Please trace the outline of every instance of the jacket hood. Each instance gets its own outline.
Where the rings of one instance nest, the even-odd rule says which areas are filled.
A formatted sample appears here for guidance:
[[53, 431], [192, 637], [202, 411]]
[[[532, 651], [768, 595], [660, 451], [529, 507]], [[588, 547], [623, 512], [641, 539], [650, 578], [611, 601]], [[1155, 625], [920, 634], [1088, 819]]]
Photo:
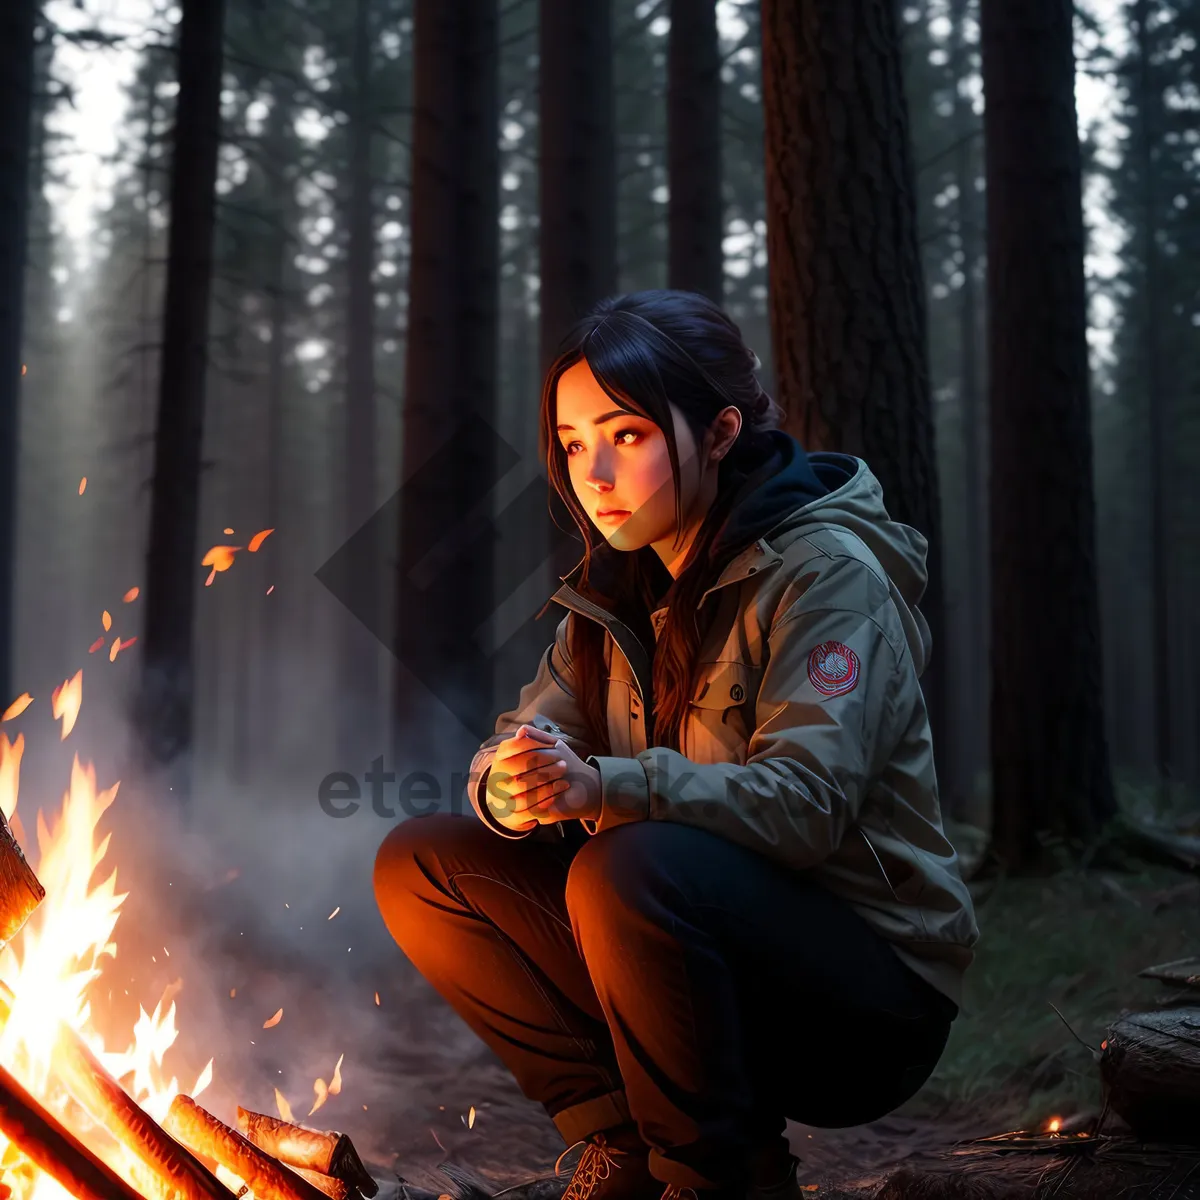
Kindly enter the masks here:
[[892, 519], [887, 512], [880, 483], [863, 460], [838, 453], [815, 452], [806, 456], [814, 473], [826, 488], [824, 494], [788, 515], [769, 532], [773, 541], [783, 534], [794, 532], [798, 537], [813, 529], [830, 527], [847, 531], [866, 546], [888, 577], [892, 599], [900, 613], [908, 643], [919, 675], [923, 672], [930, 652], [929, 628], [917, 607], [928, 585], [927, 539], [916, 529]]

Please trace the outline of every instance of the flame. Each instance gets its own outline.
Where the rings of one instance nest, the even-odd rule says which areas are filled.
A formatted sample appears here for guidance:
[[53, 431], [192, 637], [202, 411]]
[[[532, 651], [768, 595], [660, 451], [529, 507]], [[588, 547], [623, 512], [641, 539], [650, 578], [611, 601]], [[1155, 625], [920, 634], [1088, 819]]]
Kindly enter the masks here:
[[111, 614], [106, 610], [102, 610], [102, 623], [103, 629], [107, 632], [111, 630], [112, 622]]
[[136, 600], [140, 592], [139, 587], [135, 586], [127, 590], [122, 597], [124, 603], [130, 603]]
[[325, 1102], [330, 1091], [323, 1078], [317, 1078], [314, 1083], [315, 1102], [307, 1115], [312, 1116]]
[[1055, 1133], [1059, 1132], [1062, 1123], [1060, 1118], [1056, 1116], [1049, 1119], [1046, 1126], [1046, 1131], [1050, 1133]]
[[236, 553], [244, 547], [237, 546], [216, 545], [209, 550], [202, 560], [201, 565], [211, 567], [214, 572], [222, 572], [228, 570], [233, 563]]
[[267, 1029], [276, 1026], [281, 1020], [283, 1016], [283, 1008], [281, 1007], [269, 1018], [264, 1022], [262, 1028]]
[[253, 535], [248, 545], [247, 549], [252, 553], [256, 552], [269, 535], [275, 530], [272, 529], [265, 529]]
[[[69, 785], [57, 814], [38, 813], [36, 874], [46, 890], [45, 900], [12, 942], [0, 952], [0, 978], [13, 995], [11, 1011], [0, 1033], [0, 1060], [34, 1096], [119, 1175], [135, 1186], [146, 1171], [130, 1152], [103, 1132], [58, 1083], [49, 1067], [61, 1023], [73, 1029], [109, 1071], [148, 1114], [161, 1122], [174, 1096], [182, 1091], [197, 1097], [213, 1079], [211, 1059], [189, 1090], [163, 1071], [163, 1058], [177, 1038], [175, 997], [182, 984], [178, 980], [167, 987], [151, 1014], [141, 1007], [125, 1049], [109, 1048], [91, 1025], [90, 989], [118, 950], [114, 934], [126, 893], [117, 892], [115, 868], [93, 885], [107, 854], [110, 835], [97, 838], [97, 824], [116, 797], [119, 784], [102, 791], [97, 788], [94, 768], [74, 757]], [[0, 1188], [20, 1200], [67, 1200], [69, 1193], [37, 1168], [7, 1139], [0, 1135]], [[22, 737], [13, 744], [0, 734], [0, 805], [17, 830], [16, 812]], [[78, 674], [55, 693], [56, 716], [66, 707]]]
[[294, 1123], [294, 1118], [291, 1107], [287, 1100], [277, 1087], [275, 1089], [275, 1098], [278, 1111], [281, 1119], [290, 1123]]
[[0, 722], [6, 721], [20, 715], [26, 710], [33, 701], [32, 696], [27, 692], [22, 694], [9, 705], [0, 716]]
[[340, 1055], [335, 1067], [332, 1079], [329, 1086], [329, 1094], [336, 1095], [340, 1093], [342, 1085], [341, 1070], [341, 1066], [344, 1058], [344, 1054]]
[[63, 723], [60, 740], [65, 740], [74, 727], [82, 701], [82, 672], [80, 668], [74, 676], [54, 689], [51, 702], [54, 720], [61, 719]]
[[85, 476], [81, 478], [81, 480], [78, 489], [78, 493], [81, 497], [83, 495], [87, 485], [87, 477]]

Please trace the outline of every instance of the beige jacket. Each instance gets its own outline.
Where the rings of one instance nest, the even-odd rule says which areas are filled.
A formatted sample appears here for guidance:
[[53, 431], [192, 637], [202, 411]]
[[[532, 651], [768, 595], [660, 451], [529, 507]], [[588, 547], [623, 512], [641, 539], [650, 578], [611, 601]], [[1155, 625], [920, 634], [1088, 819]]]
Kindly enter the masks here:
[[[811, 876], [850, 903], [893, 947], [904, 962], [958, 1004], [978, 933], [972, 902], [942, 825], [929, 724], [919, 680], [931, 652], [928, 626], [916, 606], [926, 586], [926, 541], [920, 533], [887, 517], [879, 484], [864, 462], [843, 458], [849, 479], [834, 491], [794, 511], [730, 562], [708, 594], [717, 594], [717, 612], [699, 652], [694, 698], [681, 735], [682, 753], [646, 743], [645, 710], [651, 695], [649, 656], [628, 627], [576, 587], [581, 565], [569, 574], [554, 599], [568, 609], [534, 677], [472, 760], [468, 791], [480, 817], [502, 837], [557, 836], [554, 825], [519, 834], [502, 827], [488, 810], [487, 776], [497, 744], [526, 722], [554, 732], [601, 772], [603, 807], [600, 819], [583, 823], [592, 834], [635, 820], [672, 821], [704, 828]], [[573, 621], [599, 620], [607, 629], [609, 755], [594, 757], [575, 701], [569, 637]], [[659, 608], [652, 617], [657, 637], [667, 609]]]

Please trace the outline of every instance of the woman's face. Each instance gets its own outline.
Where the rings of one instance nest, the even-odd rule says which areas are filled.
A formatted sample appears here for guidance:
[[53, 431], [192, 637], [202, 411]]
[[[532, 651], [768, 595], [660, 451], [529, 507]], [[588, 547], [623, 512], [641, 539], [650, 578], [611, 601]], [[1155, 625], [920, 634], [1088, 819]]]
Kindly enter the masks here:
[[[620, 410], [596, 380], [586, 360], [581, 360], [563, 373], [557, 384], [557, 436], [566, 454], [571, 485], [587, 516], [615, 549], [631, 552], [652, 544], [668, 567], [687, 550], [676, 548], [675, 491], [666, 436], [652, 420]], [[702, 473], [696, 441], [679, 410], [671, 405], [681, 475], [680, 490], [685, 527], [697, 523], [697, 511], [711, 489], [702, 485], [715, 481], [715, 469]]]

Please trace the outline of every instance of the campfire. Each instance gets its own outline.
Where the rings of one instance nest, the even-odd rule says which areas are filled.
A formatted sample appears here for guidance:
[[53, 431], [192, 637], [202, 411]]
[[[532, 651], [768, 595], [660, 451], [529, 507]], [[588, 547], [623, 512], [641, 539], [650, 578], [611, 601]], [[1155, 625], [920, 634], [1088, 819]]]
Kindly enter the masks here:
[[[75, 760], [60, 813], [50, 822], [37, 814], [37, 871], [28, 865], [20, 847], [28, 843], [16, 805], [23, 735], [12, 742], [0, 732], [0, 1058], [0, 1200], [61, 1200], [233, 1200], [251, 1193], [256, 1200], [356, 1200], [379, 1190], [345, 1134], [313, 1129], [238, 1108], [238, 1130], [225, 1125], [196, 1102], [214, 1077], [211, 1059], [190, 1087], [164, 1076], [163, 1057], [178, 1036], [174, 998], [178, 985], [169, 985], [151, 1015], [142, 1008], [126, 1049], [110, 1049], [92, 1026], [87, 991], [117, 947], [113, 937], [125, 895], [117, 893], [115, 869], [99, 883], [91, 882], [105, 859], [109, 838], [96, 839], [97, 822], [116, 797], [118, 786], [98, 791], [94, 769]], [[78, 707], [77, 687], [65, 686], [54, 694], [54, 714], [68, 734]]]

